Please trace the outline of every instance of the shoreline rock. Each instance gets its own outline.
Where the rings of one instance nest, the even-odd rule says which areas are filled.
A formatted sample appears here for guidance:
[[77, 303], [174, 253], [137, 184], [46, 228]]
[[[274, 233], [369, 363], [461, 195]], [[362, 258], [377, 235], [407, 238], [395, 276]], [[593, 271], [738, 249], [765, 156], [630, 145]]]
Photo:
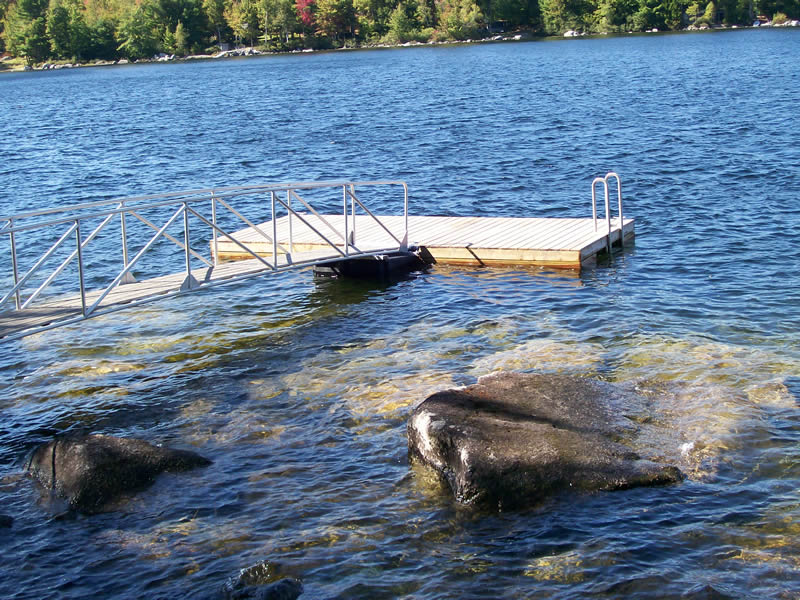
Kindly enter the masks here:
[[502, 373], [483, 377], [475, 384], [464, 388], [447, 390], [431, 395], [413, 410], [408, 422], [409, 454], [438, 471], [448, 483], [457, 501], [465, 504], [486, 505], [501, 508], [531, 505], [560, 490], [605, 491], [680, 482], [683, 477], [677, 467], [645, 460], [624, 443], [635, 438], [639, 428], [621, 413], [626, 403], [644, 401], [610, 383], [562, 375]]
[[101, 512], [106, 505], [124, 494], [144, 489], [153, 483], [158, 475], [164, 472], [178, 472], [211, 464], [211, 461], [191, 451], [160, 447], [142, 440], [101, 435], [57, 438], [38, 447], [31, 456], [27, 466], [27, 472], [44, 486], [68, 501], [71, 507], [77, 511], [89, 514]]

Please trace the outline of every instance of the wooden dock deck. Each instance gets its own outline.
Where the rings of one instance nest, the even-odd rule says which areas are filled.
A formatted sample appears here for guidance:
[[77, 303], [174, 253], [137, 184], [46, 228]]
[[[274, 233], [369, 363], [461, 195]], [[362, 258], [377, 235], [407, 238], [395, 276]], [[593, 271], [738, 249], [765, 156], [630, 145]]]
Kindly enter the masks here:
[[[408, 216], [409, 245], [421, 246], [436, 263], [482, 265], [535, 265], [579, 269], [606, 248], [606, 223], [599, 220], [596, 232], [592, 218], [535, 218]], [[310, 228], [297, 218], [292, 219], [292, 234], [290, 242], [288, 217], [282, 217], [276, 222], [277, 238], [280, 244], [293, 253], [319, 250], [330, 247]], [[373, 219], [365, 215], [356, 215], [354, 245], [361, 250], [390, 246], [394, 239]], [[267, 256], [273, 253], [272, 244], [249, 226], [230, 235], [253, 252]], [[218, 243], [219, 258], [235, 259], [248, 256], [234, 242], [222, 237]], [[404, 216], [377, 216], [379, 220], [400, 240], [404, 232]], [[344, 217], [340, 215], [321, 215], [324, 220], [339, 231], [344, 231]], [[320, 232], [330, 232], [331, 228], [316, 215], [303, 215]], [[623, 228], [624, 240], [634, 237], [634, 219], [625, 218]], [[621, 239], [617, 220], [612, 220], [611, 240], [613, 244]], [[270, 221], [258, 225], [260, 230], [272, 235], [274, 224]]]

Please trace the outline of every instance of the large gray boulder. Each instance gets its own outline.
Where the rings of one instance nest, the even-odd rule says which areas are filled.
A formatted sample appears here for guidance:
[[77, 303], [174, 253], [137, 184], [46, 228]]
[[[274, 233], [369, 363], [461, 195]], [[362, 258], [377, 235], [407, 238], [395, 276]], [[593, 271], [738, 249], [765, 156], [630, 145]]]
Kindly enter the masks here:
[[620, 489], [677, 482], [683, 478], [678, 468], [643, 459], [623, 442], [633, 440], [639, 431], [635, 421], [625, 417], [625, 411], [640, 412], [644, 399], [606, 382], [563, 375], [500, 373], [480, 378], [476, 384], [464, 388], [442, 391], [430, 396], [413, 410], [408, 423], [409, 454], [440, 472], [448, 482], [457, 500], [466, 504], [483, 504], [500, 507], [517, 507], [533, 504], [553, 492], [567, 488], [586, 491]]
[[110, 502], [121, 495], [142, 489], [150, 485], [161, 472], [177, 472], [211, 464], [209, 460], [193, 452], [156, 446], [142, 440], [101, 435], [89, 435], [78, 437], [60, 437], [37, 448], [33, 453], [28, 464], [28, 471], [44, 486], [67, 500], [73, 509], [86, 513], [99, 512]]

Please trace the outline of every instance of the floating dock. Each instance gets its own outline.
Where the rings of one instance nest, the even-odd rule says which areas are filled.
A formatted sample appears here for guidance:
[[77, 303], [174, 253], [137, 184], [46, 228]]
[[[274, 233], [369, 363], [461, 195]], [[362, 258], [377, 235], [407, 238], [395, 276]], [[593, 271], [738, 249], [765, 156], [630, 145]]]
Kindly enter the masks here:
[[[408, 244], [421, 248], [423, 256], [435, 263], [496, 266], [533, 265], [575, 269], [592, 262], [598, 253], [606, 249], [609, 237], [612, 244], [630, 240], [634, 235], [634, 219], [625, 218], [621, 232], [618, 219], [612, 220], [610, 236], [605, 221], [595, 221], [591, 218], [527, 218], [416, 216], [408, 215]], [[303, 216], [307, 224], [294, 217], [290, 222], [288, 216], [257, 225], [262, 232], [276, 232], [279, 243], [292, 254], [331, 249], [309, 225], [318, 231], [333, 229], [344, 231], [343, 215], [318, 215], [308, 214]], [[354, 233], [351, 246], [363, 251], [387, 246], [393, 241], [386, 228], [399, 239], [405, 234], [404, 216], [378, 215], [377, 220], [365, 215], [358, 215], [350, 225]], [[248, 227], [233, 233], [234, 242], [227, 238], [218, 239], [217, 252], [220, 259], [251, 258], [249, 254], [244, 253], [241, 246], [260, 255], [271, 256], [274, 248], [254, 227]]]
[[[615, 244], [623, 245], [634, 236], [634, 219], [623, 218], [621, 186], [618, 175], [611, 173], [592, 182], [592, 218], [536, 218], [425, 216], [409, 215], [408, 185], [401, 181], [349, 181], [266, 184], [185, 191], [100, 201], [17, 214], [0, 219], [0, 235], [10, 271], [0, 273], [0, 281], [5, 287], [0, 298], [0, 339], [17, 338], [166, 297], [272, 273], [314, 267], [319, 273], [346, 276], [388, 273], [394, 266], [418, 264], [419, 259], [429, 263], [489, 266], [540, 266], [579, 270]], [[378, 216], [365, 205], [367, 195], [385, 207], [391, 194], [403, 208], [393, 215]], [[608, 180], [615, 180], [618, 199], [617, 217], [611, 217]], [[604, 185], [605, 217], [598, 219], [595, 185]], [[311, 204], [333, 211], [341, 201], [342, 213], [325, 215]]]

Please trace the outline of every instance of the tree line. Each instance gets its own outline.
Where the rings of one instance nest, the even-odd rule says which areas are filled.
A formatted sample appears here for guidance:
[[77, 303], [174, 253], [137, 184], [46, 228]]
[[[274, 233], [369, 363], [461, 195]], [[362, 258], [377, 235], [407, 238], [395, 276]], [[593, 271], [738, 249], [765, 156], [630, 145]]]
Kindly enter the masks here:
[[148, 58], [161, 53], [184, 55], [213, 52], [226, 45], [264, 46], [267, 50], [283, 51], [301, 48], [329, 48], [370, 44], [475, 39], [496, 31], [522, 28], [543, 34], [559, 34], [571, 29], [590, 33], [680, 29], [688, 25], [751, 24], [756, 16], [800, 19], [800, 0], [0, 0], [0, 51], [24, 58], [31, 64], [52, 60], [81, 61]]

